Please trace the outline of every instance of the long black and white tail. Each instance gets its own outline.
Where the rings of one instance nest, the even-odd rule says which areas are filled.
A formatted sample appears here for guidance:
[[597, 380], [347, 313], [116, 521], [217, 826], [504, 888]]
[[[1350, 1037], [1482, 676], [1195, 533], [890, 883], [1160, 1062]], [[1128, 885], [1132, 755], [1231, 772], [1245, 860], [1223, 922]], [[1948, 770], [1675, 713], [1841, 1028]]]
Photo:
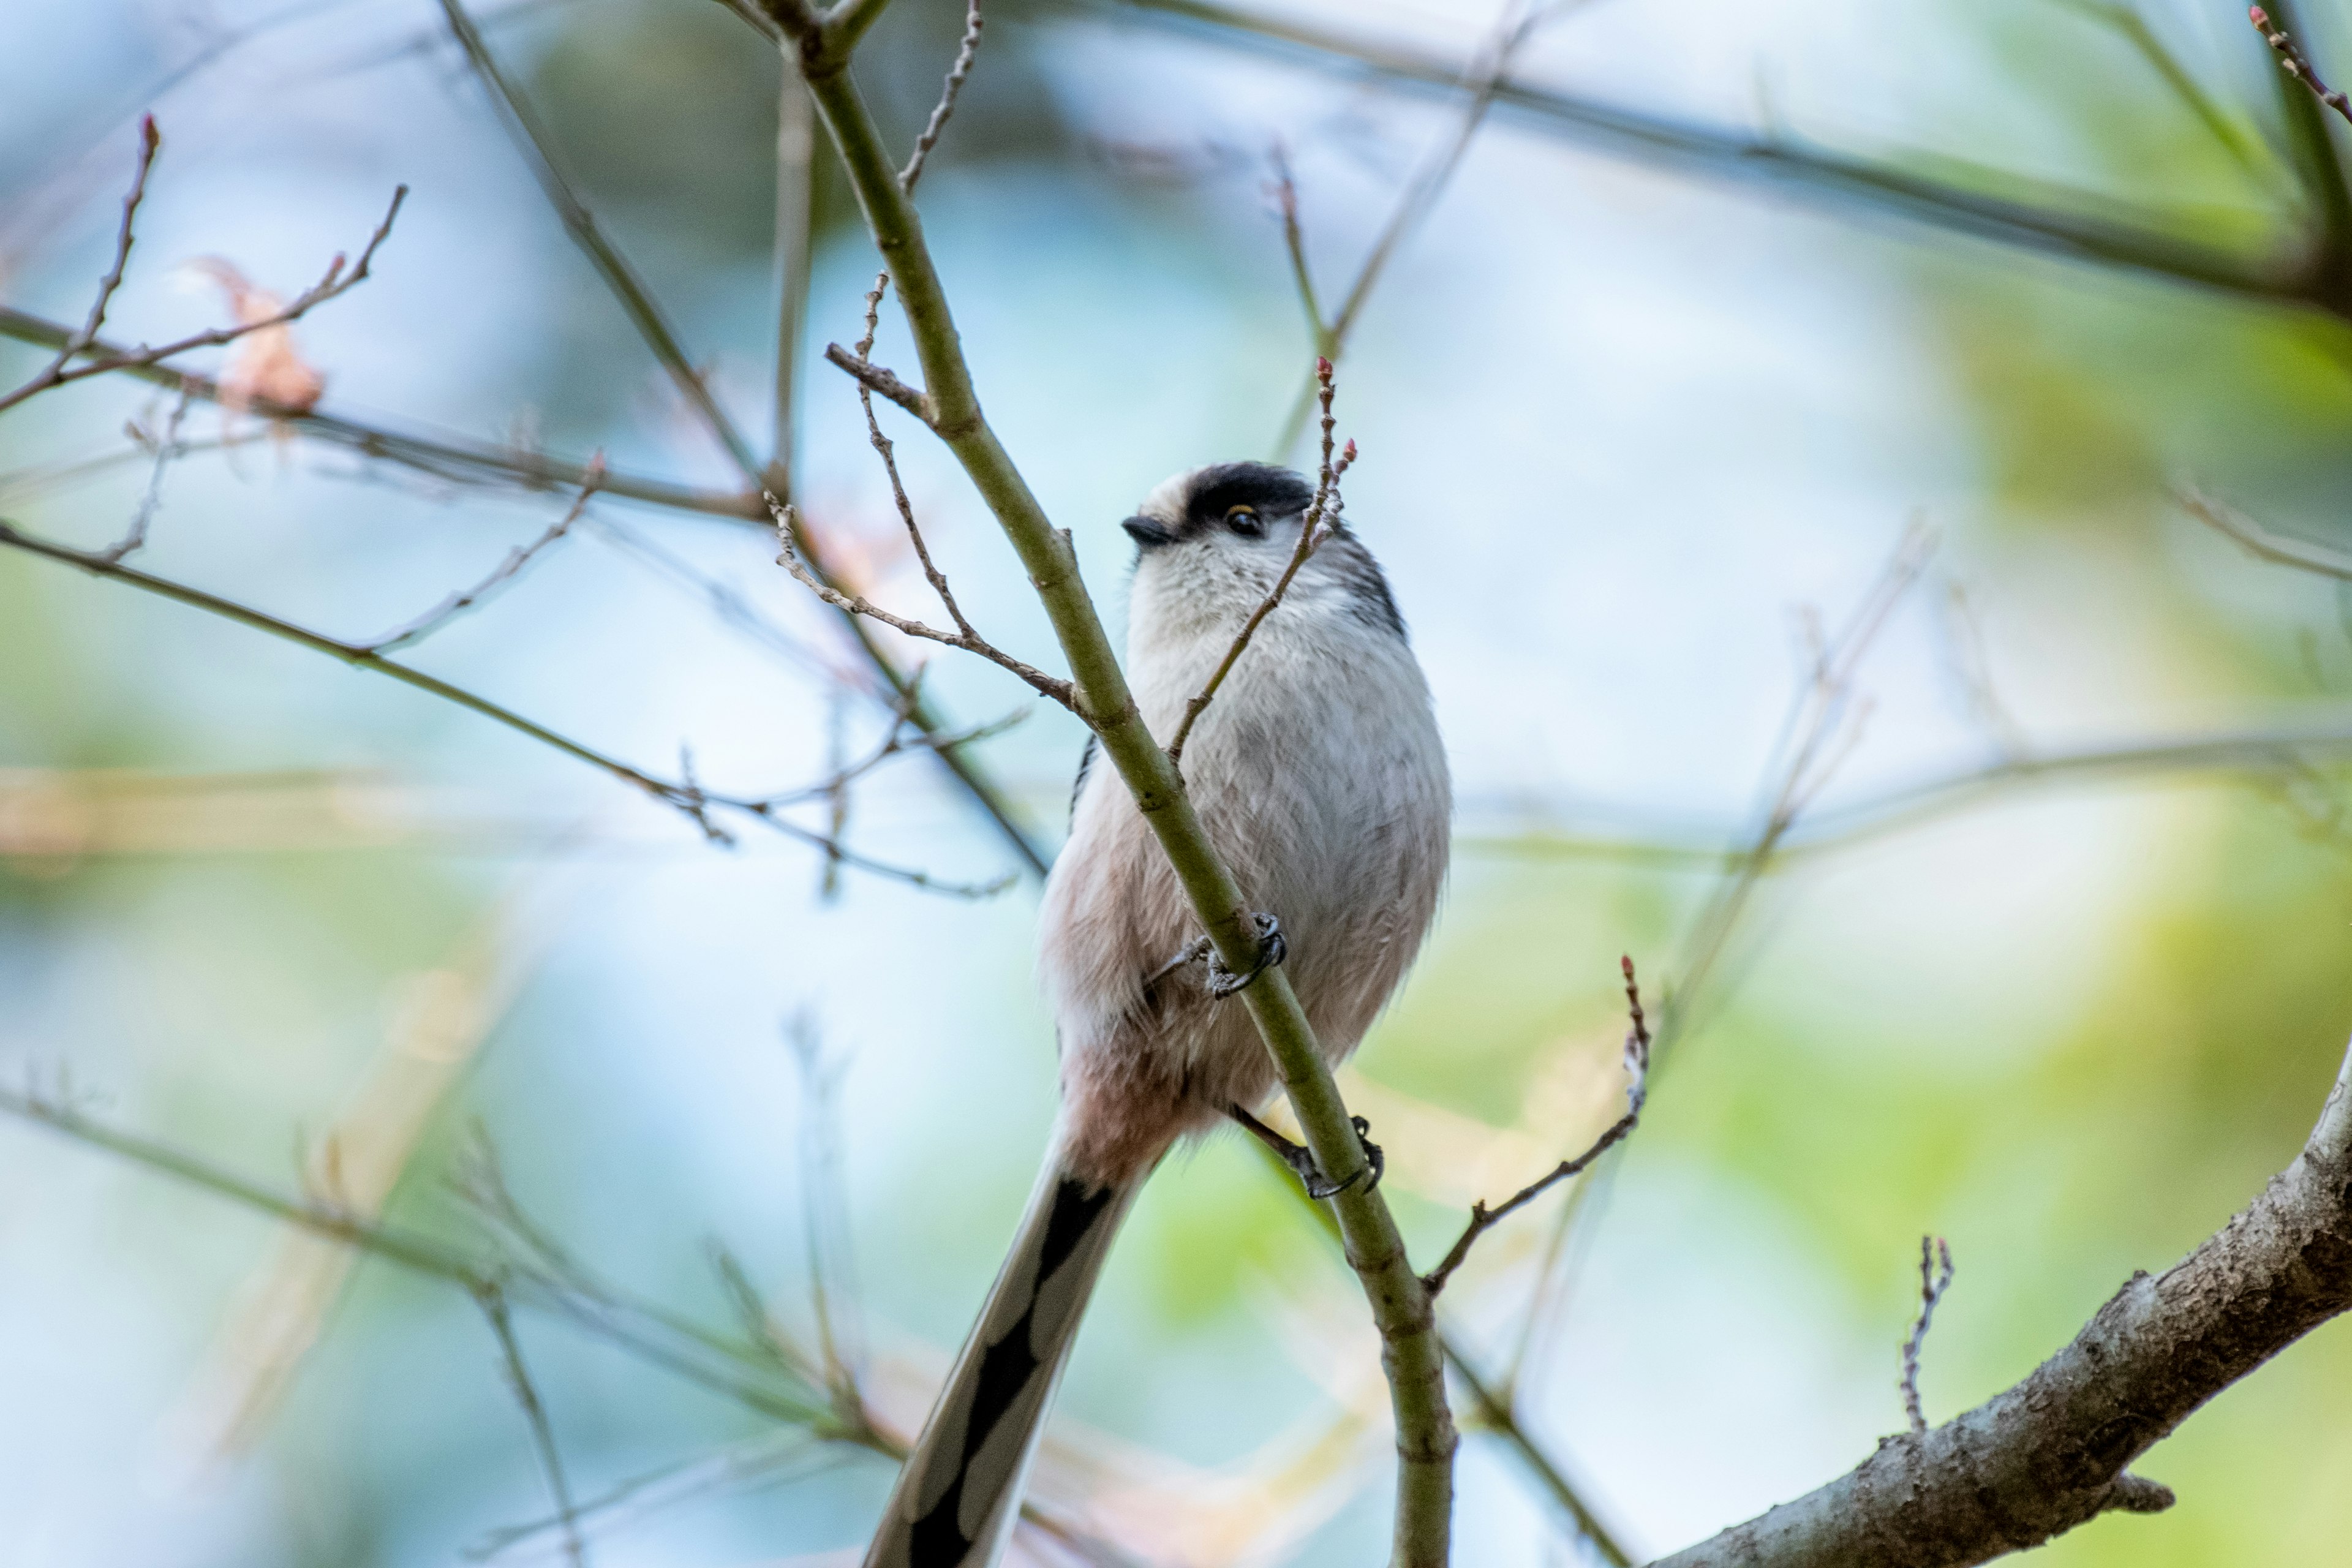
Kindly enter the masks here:
[[892, 1494], [865, 1561], [866, 1568], [989, 1568], [1008, 1536], [1043, 1420], [1103, 1260], [1140, 1180], [1122, 1187], [1092, 1184], [1065, 1171], [1057, 1150], [1047, 1162], [1007, 1259]]

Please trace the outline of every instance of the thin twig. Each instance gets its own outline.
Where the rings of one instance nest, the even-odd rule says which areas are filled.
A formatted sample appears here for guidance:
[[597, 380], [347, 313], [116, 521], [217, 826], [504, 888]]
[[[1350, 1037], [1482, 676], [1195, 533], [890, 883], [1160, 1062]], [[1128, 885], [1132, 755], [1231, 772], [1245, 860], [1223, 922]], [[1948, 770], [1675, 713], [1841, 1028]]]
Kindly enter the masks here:
[[930, 890], [966, 898], [990, 897], [1009, 885], [1010, 878], [982, 884], [944, 883], [923, 871], [892, 865], [851, 851], [779, 815], [766, 800], [716, 795], [691, 784], [664, 780], [621, 762], [454, 684], [381, 656], [366, 645], [342, 641], [224, 597], [107, 559], [103, 553], [81, 551], [25, 534], [0, 521], [0, 543], [110, 578], [328, 655], [355, 668], [371, 670], [455, 703], [603, 771], [705, 826], [709, 808], [723, 807], [752, 816], [776, 830], [859, 868]]
[[934, 416], [929, 401], [922, 393], [909, 386], [888, 369], [870, 363], [835, 343], [827, 345], [824, 358], [856, 380], [864, 390], [881, 395], [926, 425], [932, 425]]
[[[1412, 176], [1337, 310], [1327, 323], [1311, 307], [1313, 290], [1307, 283], [1294, 191], [1284, 207], [1286, 237], [1313, 324], [1318, 355], [1336, 361], [1342, 355], [1349, 335], [1380, 278], [1403, 241], [1432, 211], [1455, 173], [1495, 100], [1515, 54], [1545, 15], [1544, 8], [1514, 0], [1460, 81], [1471, 96], [1452, 135], [1434, 148]], [[1288, 452], [1298, 437], [1318, 392], [1312, 380], [1298, 392], [1274, 449], [1277, 459]], [[1286, 167], [1281, 175], [1286, 188], [1291, 183]]]
[[2191, 486], [2177, 488], [2175, 497], [2190, 514], [2232, 540], [2261, 559], [2346, 582], [2352, 582], [2352, 556], [2318, 544], [2281, 536]]
[[1196, 695], [1187, 700], [1182, 718], [1166, 750], [1171, 765], [1178, 765], [1192, 730], [1269, 615], [1278, 606], [1309, 556], [1339, 529], [1342, 504], [1338, 484], [1358, 454], [1352, 438], [1335, 459], [1333, 446], [1334, 370], [1329, 358], [1318, 358], [1314, 374], [1320, 408], [1321, 440], [1318, 481], [1314, 499], [1301, 519], [1299, 540], [1284, 571], [1243, 625], [1221, 661]]
[[2116, 0], [2061, 0], [2063, 4], [2114, 31], [2129, 43], [2158, 75], [2243, 172], [2258, 181], [2270, 182], [2278, 168], [2202, 87], [2137, 9]]
[[2278, 58], [2283, 70], [2309, 89], [2316, 99], [2352, 123], [2352, 107], [2344, 92], [2329, 89], [2288, 34], [2275, 26], [2262, 5], [2249, 6], [2249, 19]]
[[796, 393], [812, 275], [814, 214], [814, 161], [816, 141], [814, 101], [800, 76], [797, 61], [785, 57], [779, 59], [778, 119], [776, 151], [774, 262], [777, 279], [778, 322], [773, 379], [773, 410], [770, 469], [772, 487], [788, 497], [796, 492], [796, 429], [799, 401]]
[[[52, 366], [14, 392], [0, 396], [0, 412], [54, 387], [116, 372], [152, 366], [200, 348], [227, 344], [256, 332], [288, 325], [367, 279], [375, 253], [388, 237], [409, 190], [405, 184], [397, 186], [383, 218], [348, 274], [343, 270], [347, 258], [338, 252], [319, 282], [277, 313], [230, 327], [209, 329], [165, 344], [98, 355], [76, 365], [67, 363], [89, 353], [95, 346], [96, 323], [102, 319], [104, 300], [93, 310], [91, 324], [59, 353]], [[125, 239], [118, 254], [127, 258], [131, 205], [127, 201], [124, 227]], [[110, 295], [120, 277], [111, 274], [101, 294]], [[140, 181], [143, 184], [146, 166], [142, 163]]]
[[398, 628], [362, 646], [378, 655], [407, 647], [424, 639], [453, 619], [481, 604], [517, 580], [531, 562], [563, 538], [582, 516], [603, 480], [604, 467], [601, 451], [591, 458], [586, 480], [563, 517], [530, 543], [513, 550], [493, 572], [473, 586], [453, 594], [436, 607]]
[[26, 385], [0, 399], [2, 409], [37, 392], [59, 384], [71, 361], [90, 348], [102, 326], [112, 297], [123, 280], [134, 238], [135, 219], [154, 160], [160, 152], [161, 135], [152, 114], [142, 116], [138, 158], [133, 181], [124, 199], [110, 267], [100, 280], [99, 290], [84, 323], [58, 351], [53, 360]]
[[[256, 398], [243, 405], [279, 427], [352, 451], [365, 460], [393, 462], [449, 485], [504, 484], [533, 493], [576, 489], [584, 479], [584, 465], [535, 452], [443, 436], [429, 437]], [[723, 492], [696, 489], [616, 470], [606, 479], [605, 491], [671, 510], [767, 526], [767, 513], [756, 492]], [[215, 405], [223, 400], [222, 388], [215, 379], [163, 364], [138, 362], [132, 350], [100, 340], [82, 351], [84, 355], [106, 360], [129, 376]], [[0, 336], [55, 350], [71, 341], [74, 330], [42, 317], [0, 305]]]
[[[750, 484], [772, 494], [789, 476], [765, 470], [712, 394], [652, 294], [614, 245], [604, 236], [564, 169], [552, 136], [500, 67], [460, 0], [441, 0], [447, 25], [500, 110], [512, 137], [567, 232], [592, 264], [678, 389]], [[933, 753], [994, 825], [1033, 873], [1042, 878], [1047, 863], [996, 787], [970, 758], [940, 748]], [[905, 679], [854, 615], [844, 614], [862, 653], [891, 690], [904, 691]], [[814, 541], [803, 536], [795, 542], [817, 575], [830, 580], [832, 575]], [[919, 705], [910, 721], [928, 731], [943, 727], [938, 718]], [[865, 16], [843, 36], [853, 37], [872, 16]]]
[[1921, 1351], [1931, 1324], [1933, 1312], [1953, 1280], [1954, 1266], [1948, 1242], [1942, 1237], [1922, 1237], [1919, 1263], [1921, 1302], [1920, 1313], [1902, 1349], [1900, 1386], [1910, 1431], [1915, 1435], [1924, 1435], [1928, 1428], [1917, 1386]]
[[1645, 1102], [1652, 1041], [1640, 995], [1633, 960], [1627, 955], [1621, 960], [1629, 1011], [1630, 1027], [1622, 1054], [1628, 1077], [1627, 1110], [1582, 1153], [1564, 1162], [1491, 1210], [1483, 1200], [1474, 1202], [1468, 1225], [1439, 1265], [1423, 1278], [1424, 1288], [1433, 1298], [1440, 1292], [1454, 1272], [1462, 1265], [1475, 1243], [1484, 1233], [1557, 1184], [1580, 1173], [1635, 1130]]
[[1297, 189], [1285, 148], [1278, 141], [1270, 149], [1269, 157], [1277, 176], [1272, 189], [1283, 226], [1286, 246], [1301, 309], [1307, 319], [1316, 353], [1321, 358], [1329, 359], [1339, 346], [1322, 311], [1306, 254]]
[[971, 631], [948, 632], [897, 615], [874, 605], [861, 595], [846, 595], [820, 579], [800, 559], [793, 546], [797, 510], [771, 497], [781, 552], [777, 560], [792, 575], [827, 604], [856, 616], [870, 618], [906, 635], [975, 653], [1018, 677], [1041, 694], [1078, 713], [1074, 689], [1069, 681], [1049, 675], [1007, 654]]
[[492, 1284], [474, 1293], [498, 1341], [508, 1384], [526, 1418], [562, 1533], [564, 1556], [572, 1568], [585, 1568], [586, 1552], [578, 1526], [574, 1506], [552, 1426], [524, 1361], [503, 1290]]
[[868, 1422], [858, 1375], [863, 1337], [856, 1319], [857, 1299], [844, 1200], [838, 1098], [843, 1064], [825, 1061], [821, 1035], [813, 1014], [804, 1008], [793, 1018], [785, 1030], [801, 1081], [801, 1176], [810, 1296], [824, 1382], [844, 1421]]
[[679, 391], [717, 441], [751, 482], [764, 482], [764, 473], [747, 441], [718, 404], [657, 302], [632, 266], [600, 229], [562, 164], [553, 136], [497, 60], [461, 0], [441, 0], [446, 20], [473, 70], [491, 97], [511, 138], [569, 236], [593, 266]]
[[131, 427], [134, 438], [149, 439], [154, 451], [149, 481], [124, 537], [103, 552], [108, 559], [118, 562], [143, 547], [161, 501], [163, 481], [173, 458], [184, 450], [179, 440], [180, 428], [193, 398], [184, 390], [175, 400], [159, 437], [150, 437], [134, 426]]
[[[77, 1108], [64, 1092], [52, 1096], [0, 1089], [0, 1112], [53, 1129], [62, 1135], [270, 1217], [479, 1296], [493, 1289], [513, 1304], [554, 1317], [649, 1365], [730, 1400], [755, 1415], [805, 1430], [817, 1439], [903, 1461], [906, 1446], [873, 1426], [845, 1427], [814, 1389], [773, 1353], [765, 1335], [741, 1342], [579, 1271], [564, 1277], [474, 1255], [441, 1240], [345, 1212], [315, 1200], [285, 1195], [190, 1153], [98, 1121]], [[1024, 1520], [1108, 1568], [1135, 1568], [1132, 1561], [1034, 1501], [1023, 1503]], [[546, 1250], [569, 1262], [569, 1257], [506, 1200], [505, 1228], [526, 1231], [533, 1256]]]
[[910, 195], [954, 108], [955, 102], [975, 61], [983, 23], [981, 0], [968, 0], [966, 26], [957, 56], [944, 81], [942, 93], [915, 146], [908, 161], [898, 178], [902, 190]]

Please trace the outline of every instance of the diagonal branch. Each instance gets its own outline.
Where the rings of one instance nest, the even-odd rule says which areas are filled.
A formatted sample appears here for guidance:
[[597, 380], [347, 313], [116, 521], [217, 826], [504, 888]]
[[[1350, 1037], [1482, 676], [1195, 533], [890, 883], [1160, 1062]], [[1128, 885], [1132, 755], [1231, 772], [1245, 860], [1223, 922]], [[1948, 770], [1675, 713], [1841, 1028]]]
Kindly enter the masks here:
[[898, 178], [902, 190], [910, 196], [930, 153], [938, 142], [974, 62], [984, 22], [979, 0], [968, 0], [966, 26], [958, 53], [944, 81], [942, 92], [915, 145], [908, 161]]
[[845, 613], [875, 620], [905, 635], [977, 654], [1016, 676], [1043, 695], [1082, 714], [1072, 685], [1009, 656], [968, 629], [950, 632], [897, 615], [879, 606], [861, 595], [845, 594], [821, 580], [801, 561], [793, 545], [797, 521], [794, 509], [787, 503], [775, 503], [778, 535], [781, 550], [777, 563], [827, 604]]
[[23, 387], [0, 401], [1, 408], [59, 383], [71, 362], [90, 348], [102, 326], [113, 295], [122, 283], [133, 243], [136, 215], [143, 198], [149, 175], [161, 146], [161, 134], [152, 113], [142, 117], [139, 154], [132, 184], [125, 197], [110, 269], [101, 279], [97, 295], [82, 327], [58, 347], [54, 360]]
[[1645, 1102], [1652, 1041], [1641, 1001], [1633, 962], [1629, 956], [1622, 959], [1631, 1026], [1624, 1047], [1624, 1062], [1630, 1079], [1627, 1089], [1628, 1109], [1583, 1153], [1567, 1160], [1491, 1210], [1482, 1199], [1473, 1204], [1469, 1223], [1439, 1265], [1423, 1278], [1424, 1288], [1433, 1299], [1440, 1292], [1482, 1235], [1558, 1184], [1581, 1173], [1635, 1130]]
[[[806, 79], [900, 298], [919, 356], [935, 432], [953, 453], [1002, 527], [1046, 610], [1072, 673], [1072, 703], [1129, 790], [1221, 960], [1235, 973], [1251, 971], [1258, 955], [1258, 930], [1234, 875], [1212, 843], [1174, 766], [1149, 732], [1079, 571], [1068, 534], [1055, 529], [982, 413], [948, 301], [917, 216], [848, 68], [850, 29], [814, 16], [803, 0], [772, 0], [769, 13], [799, 48]], [[1242, 994], [1320, 1169], [1345, 1187], [1333, 1203], [1381, 1341], [1397, 1431], [1398, 1469], [1392, 1560], [1397, 1568], [1441, 1568], [1449, 1556], [1454, 1457], [1459, 1441], [1446, 1402], [1444, 1363], [1432, 1310], [1385, 1200], [1363, 1180], [1370, 1162], [1294, 988], [1276, 966]], [[863, 0], [846, 0], [861, 16], [873, 8]]]
[[97, 552], [86, 552], [25, 534], [0, 521], [0, 545], [72, 565], [92, 574], [119, 581], [377, 673], [458, 705], [607, 773], [692, 819], [714, 841], [732, 841], [709, 819], [711, 809], [723, 808], [753, 817], [772, 829], [860, 869], [956, 897], [989, 897], [1010, 884], [1007, 879], [982, 884], [943, 883], [923, 871], [898, 866], [849, 851], [823, 834], [805, 828], [781, 815], [771, 800], [719, 795], [704, 789], [689, 777], [678, 782], [665, 780], [587, 746], [461, 687], [383, 656], [369, 645], [343, 641], [185, 584], [147, 574]]
[[1654, 1564], [1654, 1568], [1790, 1568], [1832, 1563], [1860, 1568], [1960, 1568], [2043, 1542], [2106, 1511], [2158, 1511], [2173, 1501], [2170, 1490], [2126, 1468], [2211, 1398], [2319, 1325], [2352, 1308], [2352, 1054], [2347, 1054], [2304, 1150], [2247, 1207], [2185, 1258], [2160, 1274], [2136, 1273], [2067, 1344], [2021, 1382], [1942, 1426], [1887, 1439], [1847, 1476]]
[[1320, 411], [1321, 439], [1318, 482], [1315, 497], [1302, 518], [1299, 540], [1282, 574], [1243, 625], [1223, 657], [1196, 695], [1188, 699], [1182, 718], [1166, 749], [1171, 766], [1180, 766], [1182, 751], [1193, 727], [1252, 641], [1260, 626], [1280, 604], [1307, 560], [1339, 528], [1342, 502], [1337, 485], [1358, 454], [1352, 438], [1335, 461], [1333, 447], [1334, 371], [1329, 358], [1318, 358], [1314, 374]]
[[[673, 381], [748, 482], [763, 493], [782, 486], [786, 475], [766, 471], [711, 394], [651, 293], [611, 241], [604, 236], [562, 166], [553, 138], [497, 61], [460, 0], [440, 0], [449, 27], [500, 110], [512, 136], [567, 232], [590, 261]], [[1000, 793], [972, 760], [953, 750], [938, 749], [933, 753], [993, 823], [1033, 873], [1042, 877], [1047, 864]], [[908, 680], [853, 615], [845, 620], [864, 656], [894, 692], [904, 696]], [[813, 541], [803, 534], [793, 542], [818, 575], [832, 579]], [[909, 721], [927, 731], [943, 728], [940, 720], [919, 704]], [[880, 5], [868, 5], [855, 27], [860, 32], [879, 12]]]
[[2293, 539], [2273, 532], [2242, 513], [2189, 486], [2176, 489], [2176, 499], [2193, 516], [2235, 542], [2261, 559], [2342, 581], [2352, 582], [2352, 557], [2315, 543]]
[[0, 397], [0, 413], [54, 387], [120, 371], [146, 368], [200, 348], [227, 344], [254, 333], [287, 325], [368, 279], [374, 256], [390, 233], [408, 192], [406, 184], [397, 186], [383, 218], [348, 274], [344, 270], [346, 257], [337, 253], [320, 281], [276, 313], [230, 327], [209, 329], [165, 344], [124, 351], [98, 351], [96, 338], [112, 296], [121, 284], [132, 242], [133, 221], [159, 141], [151, 118], [145, 121], [139, 174], [126, 201], [113, 263], [84, 326], [60, 346], [49, 365], [26, 384]]
[[551, 1424], [524, 1360], [503, 1290], [494, 1284], [475, 1289], [475, 1295], [499, 1344], [507, 1382], [526, 1418], [561, 1528], [565, 1558], [572, 1568], [585, 1568], [586, 1554], [577, 1521], [575, 1508]]
[[[1824, 147], [1630, 110], [1593, 98], [1505, 78], [1494, 89], [1495, 102], [1531, 130], [1612, 155], [1686, 174], [1780, 191], [1825, 206], [1882, 212], [1991, 242], [2187, 282], [2259, 300], [2315, 306], [2342, 314], [2352, 305], [2328, 293], [2325, 268], [2293, 247], [2251, 255], [2189, 238], [2167, 215], [2129, 210], [2093, 195], [2000, 177], [2003, 185], [2026, 196], [2000, 195], [1907, 171], [1895, 164]], [[1359, 30], [1262, 13], [1219, 0], [1087, 0], [1085, 9], [1132, 17], [1241, 49], [1449, 94], [1458, 93], [1468, 67], [1410, 46]]]
[[451, 595], [441, 605], [389, 633], [362, 645], [370, 653], [382, 654], [415, 645], [459, 616], [478, 606], [518, 579], [534, 559], [561, 541], [582, 517], [604, 477], [604, 466], [601, 452], [592, 458], [586, 479], [566, 514], [530, 544], [513, 550], [489, 575], [472, 586]]

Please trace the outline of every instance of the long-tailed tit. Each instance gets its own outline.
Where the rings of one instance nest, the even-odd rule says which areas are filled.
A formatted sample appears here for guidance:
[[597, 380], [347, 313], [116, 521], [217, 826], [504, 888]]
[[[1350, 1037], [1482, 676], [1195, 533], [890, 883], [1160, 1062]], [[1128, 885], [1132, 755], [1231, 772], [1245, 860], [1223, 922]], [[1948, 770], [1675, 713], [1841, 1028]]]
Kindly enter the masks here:
[[[987, 1568], [1009, 1534], [1038, 1429], [1114, 1232], [1142, 1183], [1174, 1142], [1234, 1118], [1271, 1139], [1249, 1114], [1273, 1094], [1276, 1072], [1243, 1003], [1222, 999], [1233, 982], [1212, 963], [1195, 963], [1197, 922], [1163, 851], [1114, 770], [1095, 765], [1091, 741], [1074, 795], [1071, 835], [1046, 882], [1040, 965], [1058, 1027], [1063, 1106], [1041, 1176], [1001, 1274], [898, 1483], [866, 1561], [867, 1568]], [[1451, 784], [1428, 690], [1378, 563], [1344, 525], [1319, 544], [1199, 720], [1181, 756], [1186, 786], [1209, 835], [1253, 908], [1279, 921], [1266, 957], [1278, 952], [1322, 1049], [1334, 1063], [1352, 1053], [1421, 946], [1448, 863]], [[1294, 471], [1244, 461], [1199, 468], [1161, 483], [1123, 525], [1139, 547], [1130, 595], [1128, 672], [1143, 718], [1163, 742], [1293, 556], [1314, 489]]]

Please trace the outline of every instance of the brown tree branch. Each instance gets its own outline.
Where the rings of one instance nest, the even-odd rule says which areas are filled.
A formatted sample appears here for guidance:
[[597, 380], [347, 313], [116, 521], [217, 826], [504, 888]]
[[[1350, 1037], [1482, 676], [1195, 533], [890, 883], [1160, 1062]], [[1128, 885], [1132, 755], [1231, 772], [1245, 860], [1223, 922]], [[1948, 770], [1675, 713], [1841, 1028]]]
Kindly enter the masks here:
[[1188, 700], [1181, 720], [1166, 748], [1171, 765], [1180, 765], [1183, 749], [1198, 718], [1206, 710], [1267, 616], [1278, 606], [1305, 563], [1338, 527], [1341, 500], [1337, 485], [1358, 454], [1352, 438], [1335, 461], [1333, 447], [1334, 366], [1329, 359], [1318, 357], [1312, 375], [1319, 405], [1321, 434], [1318, 480], [1315, 497], [1303, 516], [1298, 542], [1283, 572], [1241, 627], [1225, 654], [1197, 694]]
[[376, 251], [388, 237], [408, 192], [406, 184], [397, 186], [383, 216], [348, 274], [343, 254], [334, 256], [320, 280], [275, 314], [230, 327], [209, 329], [160, 346], [121, 351], [99, 351], [97, 336], [114, 292], [120, 288], [133, 242], [133, 223], [161, 139], [151, 117], [143, 121], [141, 157], [133, 185], [126, 198], [112, 265], [104, 279], [85, 325], [59, 346], [50, 364], [24, 384], [0, 397], [0, 413], [56, 387], [118, 371], [145, 368], [204, 347], [225, 345], [256, 332], [289, 324], [367, 279]]
[[2348, 122], [2352, 122], [2352, 107], [2344, 92], [2327, 88], [2299, 47], [2285, 31], [2275, 26], [2262, 5], [2249, 6], [2249, 19], [2278, 58], [2282, 69]]
[[1628, 955], [1621, 960], [1628, 1002], [1630, 1026], [1622, 1055], [1630, 1080], [1627, 1089], [1628, 1109], [1583, 1153], [1567, 1160], [1491, 1210], [1482, 1199], [1473, 1204], [1469, 1223], [1438, 1266], [1423, 1277], [1424, 1289], [1434, 1299], [1465, 1259], [1479, 1237], [1556, 1184], [1584, 1171], [1636, 1129], [1645, 1101], [1652, 1041], [1642, 1005], [1633, 961]]
[[886, 397], [927, 426], [933, 424], [933, 411], [928, 396], [907, 384], [887, 368], [877, 365], [831, 342], [825, 352], [825, 359], [858, 381], [861, 390]]
[[2352, 1308], [2352, 1054], [2347, 1055], [2307, 1142], [2292, 1163], [2223, 1228], [2161, 1275], [2135, 1274], [2074, 1338], [2025, 1380], [1940, 1427], [1882, 1440], [1877, 1451], [1845, 1477], [1661, 1562], [1654, 1568], [1796, 1568], [1835, 1563], [1846, 1568], [1960, 1568], [2041, 1543], [2107, 1510], [2158, 1511], [2172, 1501], [2169, 1490], [2126, 1468], [2206, 1402], [2320, 1324]]
[[1948, 1244], [1941, 1237], [1922, 1237], [1919, 1264], [1921, 1304], [1919, 1315], [1903, 1347], [1899, 1384], [1910, 1432], [1923, 1436], [1928, 1429], [1917, 1384], [1921, 1353], [1936, 1309], [1953, 1280], [1954, 1269]]
[[1014, 674], [1041, 694], [1082, 715], [1072, 684], [1017, 659], [970, 631], [949, 632], [886, 610], [859, 595], [845, 594], [817, 577], [799, 558], [792, 543], [796, 526], [795, 510], [787, 503], [774, 503], [780, 547], [778, 563], [825, 603], [848, 614], [874, 620], [908, 636], [973, 653]]

